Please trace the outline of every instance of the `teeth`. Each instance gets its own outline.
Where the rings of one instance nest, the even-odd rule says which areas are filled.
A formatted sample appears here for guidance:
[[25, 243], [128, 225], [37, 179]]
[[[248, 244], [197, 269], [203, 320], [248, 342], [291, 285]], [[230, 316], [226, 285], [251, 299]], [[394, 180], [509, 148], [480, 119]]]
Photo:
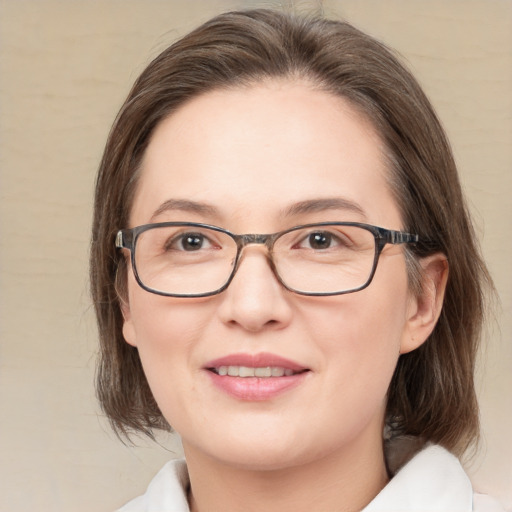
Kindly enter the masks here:
[[271, 377], [272, 375], [272, 371], [271, 367], [264, 367], [262, 368], [255, 368], [254, 373], [255, 376], [258, 377]]
[[220, 376], [244, 377], [253, 377], [266, 378], [275, 377], [290, 376], [295, 373], [293, 370], [280, 367], [256, 367], [258, 368], [241, 366], [221, 366], [213, 369]]
[[243, 367], [238, 367], [238, 376], [241, 377], [247, 377], [262, 376], [256, 374], [256, 370], [255, 368], [245, 367], [241, 366]]

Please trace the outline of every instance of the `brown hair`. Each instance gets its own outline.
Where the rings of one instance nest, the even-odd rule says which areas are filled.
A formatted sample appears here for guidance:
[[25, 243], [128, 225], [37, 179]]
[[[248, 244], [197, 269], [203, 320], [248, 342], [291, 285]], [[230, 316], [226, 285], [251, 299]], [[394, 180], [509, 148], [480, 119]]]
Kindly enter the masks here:
[[117, 229], [126, 228], [141, 160], [155, 126], [187, 101], [211, 89], [249, 85], [268, 78], [302, 78], [318, 88], [343, 97], [367, 116], [384, 140], [390, 169], [390, 183], [402, 215], [405, 230], [418, 234], [424, 242], [410, 249], [407, 255], [412, 285], [418, 284], [417, 259], [439, 251], [447, 256], [450, 266], [449, 280], [440, 319], [429, 339], [417, 350], [401, 356], [390, 386], [388, 398], [388, 420], [398, 432], [438, 443], [459, 455], [478, 437], [478, 413], [473, 380], [474, 363], [483, 321], [485, 285], [491, 283], [479, 253], [449, 144], [431, 105], [414, 78], [384, 45], [346, 23], [318, 18], [301, 17], [269, 10], [254, 10], [223, 14], [209, 21], [174, 44], [153, 60], [136, 81], [111, 130], [97, 177], [90, 263], [91, 288], [98, 320], [101, 349], [97, 378], [97, 390], [100, 402], [115, 431], [126, 436], [134, 430], [151, 436], [154, 428], [170, 428], [158, 408], [145, 377], [137, 350], [125, 342], [122, 335], [122, 317], [117, 282], [122, 286], [126, 279], [126, 268], [113, 243]]

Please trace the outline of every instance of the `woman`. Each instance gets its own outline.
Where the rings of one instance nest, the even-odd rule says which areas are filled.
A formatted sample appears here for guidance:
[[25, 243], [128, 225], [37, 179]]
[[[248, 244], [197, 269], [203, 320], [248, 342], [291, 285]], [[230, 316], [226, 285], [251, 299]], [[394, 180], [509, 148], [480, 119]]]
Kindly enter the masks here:
[[412, 76], [383, 45], [345, 23], [296, 17], [272, 11], [259, 10], [219, 15], [159, 55], [139, 77], [120, 112], [109, 137], [97, 180], [91, 261], [91, 280], [102, 342], [97, 391], [103, 408], [119, 435], [173, 428], [181, 435], [186, 461], [168, 463], [151, 483], [146, 494], [124, 506], [123, 511], [209, 510], [408, 510], [492, 510], [486, 498], [475, 494], [457, 459], [478, 439], [478, 413], [473, 382], [474, 361], [485, 307], [484, 292], [491, 280], [479, 255], [448, 142], [428, 100]]

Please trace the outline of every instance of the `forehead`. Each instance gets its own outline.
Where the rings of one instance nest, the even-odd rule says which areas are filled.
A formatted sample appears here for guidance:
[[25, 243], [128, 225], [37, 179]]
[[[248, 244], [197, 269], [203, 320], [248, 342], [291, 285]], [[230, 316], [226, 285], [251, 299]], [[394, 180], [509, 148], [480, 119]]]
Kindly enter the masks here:
[[260, 219], [263, 223], [299, 202], [336, 197], [358, 204], [368, 215], [368, 220], [382, 224], [400, 222], [387, 183], [387, 173], [382, 142], [372, 125], [344, 99], [313, 88], [308, 84], [285, 81], [275, 81], [248, 87], [209, 92], [188, 102], [158, 125], [143, 158], [140, 177], [131, 214], [132, 225], [149, 222], [162, 204], [170, 200], [187, 200], [214, 206], [223, 216], [233, 219], [250, 215], [255, 220]]

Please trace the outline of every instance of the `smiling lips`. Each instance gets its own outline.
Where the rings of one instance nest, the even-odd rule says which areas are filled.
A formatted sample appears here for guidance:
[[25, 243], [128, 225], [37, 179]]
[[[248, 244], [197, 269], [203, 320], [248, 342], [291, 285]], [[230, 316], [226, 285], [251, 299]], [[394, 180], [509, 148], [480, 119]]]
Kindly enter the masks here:
[[308, 373], [309, 369], [291, 361], [272, 354], [259, 354], [255, 355], [243, 354], [235, 354], [209, 362], [205, 367], [215, 386], [224, 392], [238, 399], [250, 401], [261, 401], [268, 400], [300, 384]]
[[295, 373], [292, 369], [280, 367], [256, 367], [258, 368], [243, 366], [229, 366], [220, 366], [211, 370], [221, 376], [239, 377], [243, 378], [252, 377], [265, 378], [289, 376], [293, 375]]

